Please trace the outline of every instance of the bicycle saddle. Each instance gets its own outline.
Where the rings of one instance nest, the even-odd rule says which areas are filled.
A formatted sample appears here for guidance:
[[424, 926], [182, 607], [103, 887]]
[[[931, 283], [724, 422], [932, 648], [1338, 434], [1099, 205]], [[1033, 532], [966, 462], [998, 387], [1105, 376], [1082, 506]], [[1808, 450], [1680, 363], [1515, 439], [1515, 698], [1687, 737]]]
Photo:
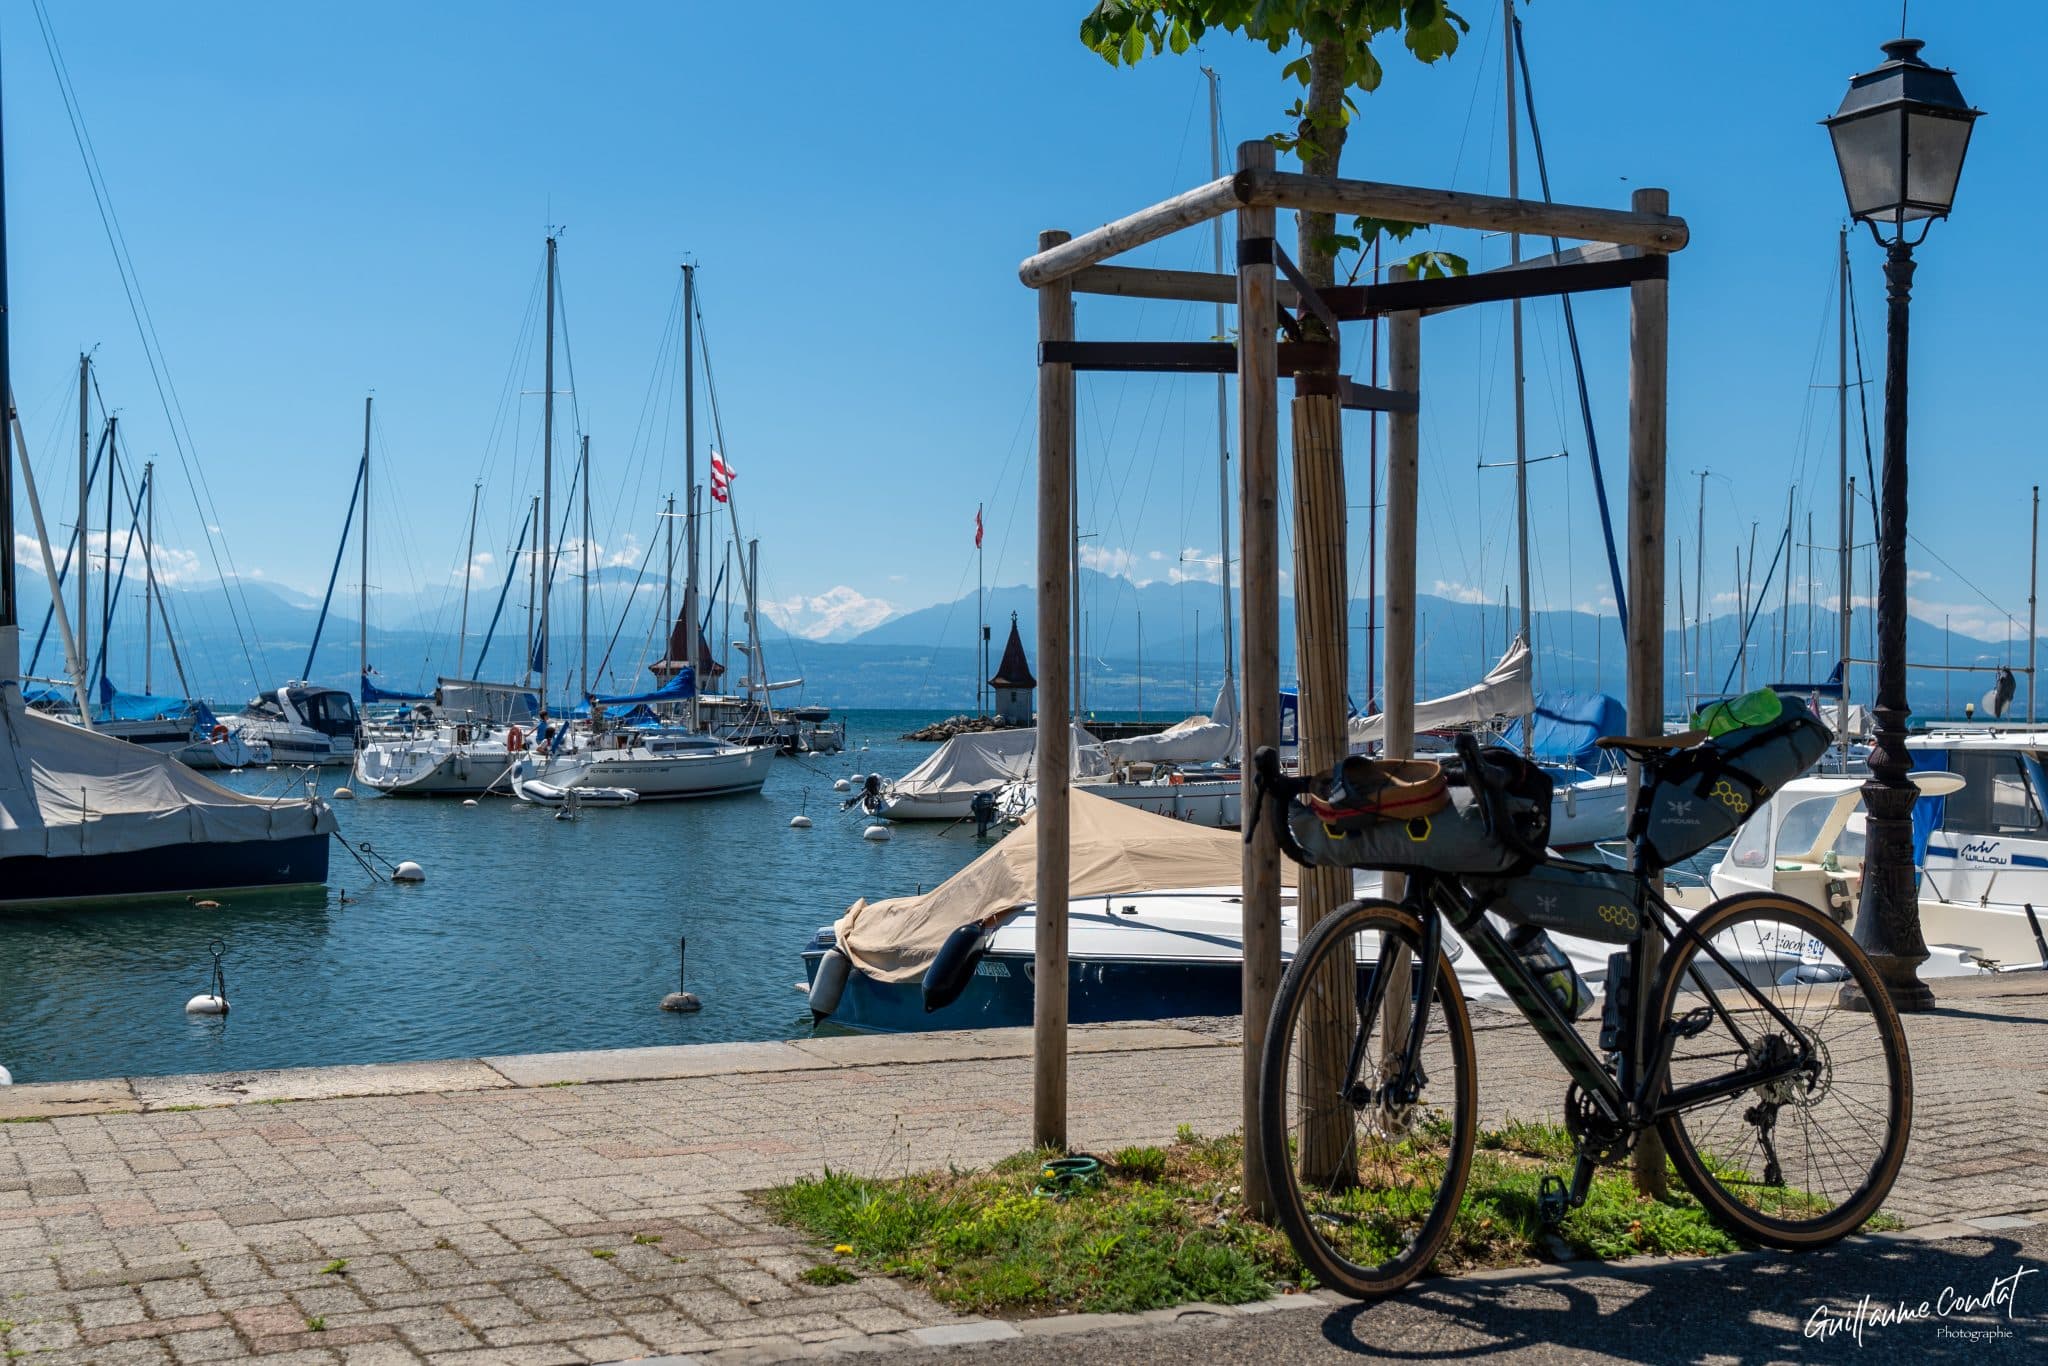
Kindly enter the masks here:
[[1674, 752], [1692, 748], [1708, 738], [1706, 731], [1688, 730], [1681, 732], [1650, 737], [1616, 736], [1601, 737], [1594, 742], [1598, 748], [1619, 751], [1629, 756], [1646, 762], [1669, 755]]

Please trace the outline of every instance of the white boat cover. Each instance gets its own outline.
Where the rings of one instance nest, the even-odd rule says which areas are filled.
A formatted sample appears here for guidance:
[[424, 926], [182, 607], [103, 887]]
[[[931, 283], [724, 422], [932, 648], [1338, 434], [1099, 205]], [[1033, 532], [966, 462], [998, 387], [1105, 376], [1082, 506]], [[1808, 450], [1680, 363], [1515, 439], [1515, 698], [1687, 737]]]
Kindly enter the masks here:
[[1102, 748], [1113, 765], [1134, 762], [1200, 764], [1232, 759], [1240, 745], [1235, 690], [1228, 682], [1221, 688], [1211, 715], [1190, 717], [1156, 734], [1103, 742]]
[[[878, 980], [896, 982], [918, 979], [956, 928], [1013, 910], [1036, 900], [1036, 812], [1027, 815], [1017, 830], [947, 881], [921, 895], [855, 903], [835, 925], [838, 944], [861, 970]], [[1070, 896], [1078, 898], [1161, 890], [1240, 886], [1243, 842], [1235, 831], [1215, 830], [1147, 812], [1077, 790], [1070, 793]], [[1282, 859], [1283, 883], [1294, 886], [1296, 866]]]
[[333, 831], [337, 822], [325, 801], [303, 799], [277, 800], [248, 796], [220, 786], [164, 754], [76, 727], [22, 708], [12, 687], [0, 703], [0, 858], [117, 853], [195, 843], [226, 843], [275, 839]]
[[[1500, 717], [1528, 716], [1535, 710], [1530, 649], [1519, 635], [1492, 670], [1478, 683], [1456, 693], [1418, 703], [1415, 708], [1414, 731], [1485, 725]], [[1384, 715], [1377, 714], [1349, 721], [1349, 737], [1353, 751], [1384, 736]]]
[[[949, 739], [930, 757], [887, 788], [891, 795], [906, 797], [964, 796], [992, 790], [1011, 782], [1036, 780], [1036, 729], [1025, 728], [958, 734]], [[1105, 776], [1110, 770], [1100, 742], [1077, 726], [1071, 731], [1072, 776], [1078, 778]]]

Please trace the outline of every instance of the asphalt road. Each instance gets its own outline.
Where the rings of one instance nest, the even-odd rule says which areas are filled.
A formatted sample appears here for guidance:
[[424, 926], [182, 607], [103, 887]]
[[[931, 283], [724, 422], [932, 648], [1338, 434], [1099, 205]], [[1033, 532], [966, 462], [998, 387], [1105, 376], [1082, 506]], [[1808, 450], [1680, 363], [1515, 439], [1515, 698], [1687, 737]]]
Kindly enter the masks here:
[[[1187, 1316], [1174, 1325], [1016, 1339], [971, 1352], [985, 1366], [1180, 1363], [1272, 1363], [1372, 1357], [1398, 1361], [1536, 1364], [1597, 1362], [1820, 1363], [2048, 1362], [2048, 1224], [2026, 1228], [1932, 1242], [1869, 1238], [1799, 1257], [1767, 1253], [1720, 1259], [1607, 1267], [1543, 1268], [1509, 1278], [1426, 1279], [1389, 1301], [1368, 1305], [1302, 1307], [1247, 1317]], [[1923, 1317], [1885, 1323], [1876, 1311], [1902, 1303]], [[1954, 1304], [1961, 1295], [2001, 1300], [1975, 1311]]]

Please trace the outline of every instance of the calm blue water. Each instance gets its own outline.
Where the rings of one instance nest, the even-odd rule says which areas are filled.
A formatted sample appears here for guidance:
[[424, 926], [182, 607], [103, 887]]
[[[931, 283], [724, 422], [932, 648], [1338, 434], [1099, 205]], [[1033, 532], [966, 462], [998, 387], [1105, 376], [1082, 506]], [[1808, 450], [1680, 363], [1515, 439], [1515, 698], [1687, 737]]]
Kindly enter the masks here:
[[[936, 713], [852, 712], [849, 753], [820, 760], [779, 759], [761, 796], [591, 811], [574, 823], [510, 800], [370, 799], [338, 804], [343, 835], [395, 860], [416, 859], [428, 873], [421, 886], [375, 882], [337, 848], [326, 892], [229, 895], [215, 912], [183, 904], [0, 916], [0, 1061], [20, 1082], [788, 1037], [809, 1030], [798, 950], [852, 901], [929, 888], [978, 854], [971, 827], [897, 826], [891, 843], [862, 841], [863, 821], [838, 811], [831, 780], [863, 770], [898, 776], [933, 750], [898, 738]], [[226, 1019], [184, 1016], [183, 1002], [209, 987], [209, 941], [221, 940], [232, 1012]], [[678, 938], [688, 937], [687, 986], [705, 1001], [698, 1015], [664, 1014], [657, 1002], [677, 986]], [[286, 774], [251, 771], [230, 782], [249, 790], [275, 790]], [[806, 804], [815, 828], [797, 832], [787, 822]], [[323, 791], [346, 779], [327, 771]]]

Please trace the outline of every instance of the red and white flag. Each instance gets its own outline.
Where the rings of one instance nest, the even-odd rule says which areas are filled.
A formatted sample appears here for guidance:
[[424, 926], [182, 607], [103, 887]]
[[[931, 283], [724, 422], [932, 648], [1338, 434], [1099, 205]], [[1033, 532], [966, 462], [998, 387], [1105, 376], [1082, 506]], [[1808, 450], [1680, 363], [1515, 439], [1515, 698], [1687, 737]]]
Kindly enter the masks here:
[[730, 484], [737, 476], [735, 471], [723, 458], [720, 452], [713, 450], [710, 459], [711, 467], [710, 492], [713, 499], [719, 502], [729, 502]]
[[983, 542], [983, 526], [982, 509], [978, 504], [975, 520], [975, 531], [974, 542], [977, 549], [981, 549]]

